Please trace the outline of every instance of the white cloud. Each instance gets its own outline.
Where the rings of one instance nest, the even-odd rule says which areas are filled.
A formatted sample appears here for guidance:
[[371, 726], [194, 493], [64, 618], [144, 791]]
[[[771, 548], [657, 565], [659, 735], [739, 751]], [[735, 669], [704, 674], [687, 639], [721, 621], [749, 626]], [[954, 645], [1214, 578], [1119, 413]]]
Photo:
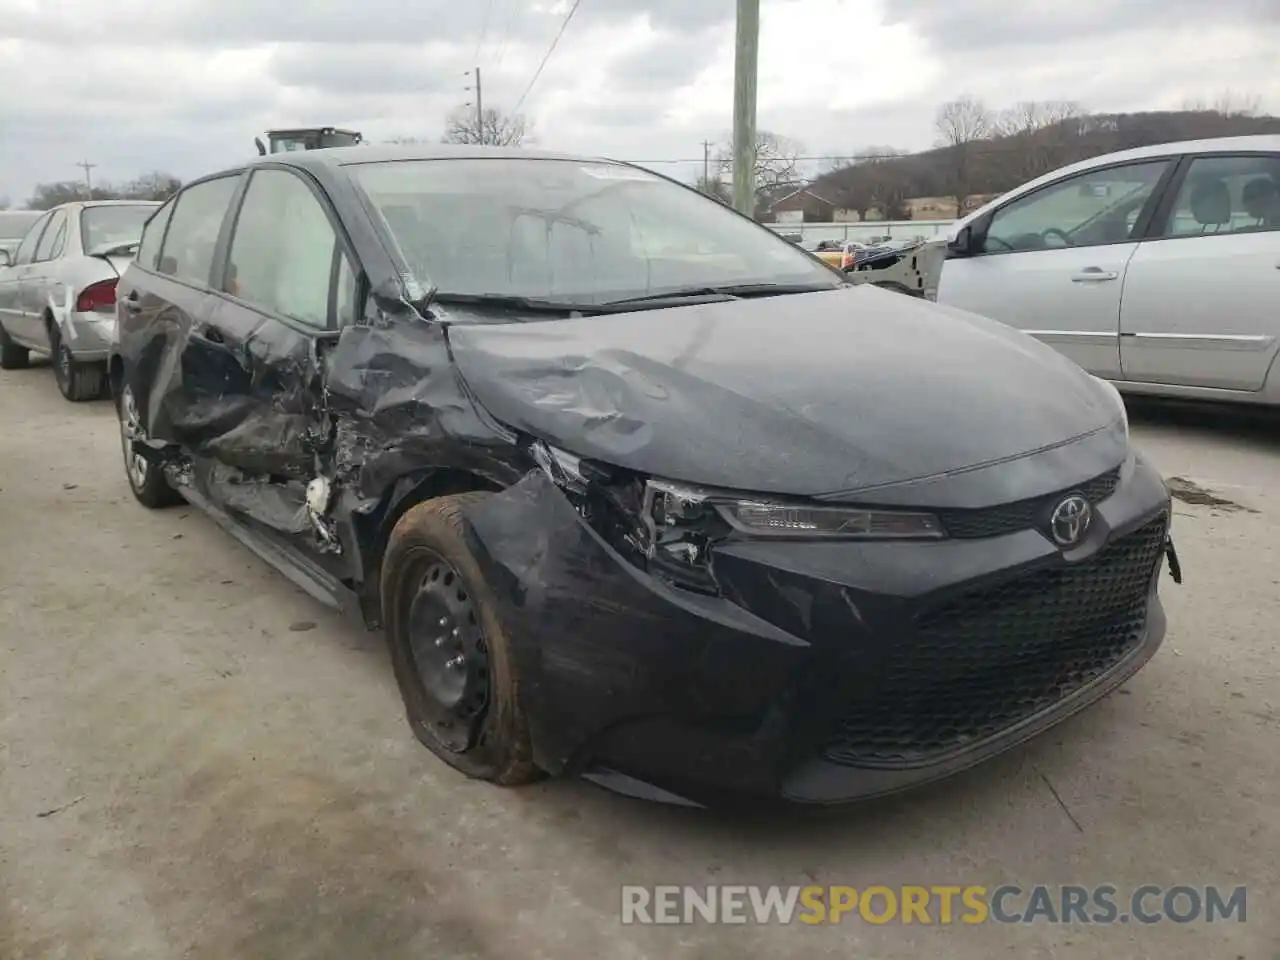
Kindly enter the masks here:
[[[122, 180], [156, 168], [187, 178], [231, 164], [253, 152], [252, 138], [271, 126], [324, 123], [353, 127], [375, 140], [397, 135], [438, 136], [445, 113], [469, 98], [463, 73], [478, 61], [484, 71], [486, 103], [509, 108], [521, 95], [568, 8], [568, 0], [495, 0], [463, 5], [449, 0], [307, 0], [269, 6], [253, 0], [172, 0], [164, 5], [132, 0], [0, 0], [0, 86], [0, 193], [22, 201], [36, 182], [75, 178], [82, 158], [96, 163], [95, 178]], [[964, 90], [998, 105], [1021, 99], [1075, 99], [1094, 109], [1161, 109], [1229, 88], [1259, 97], [1265, 106], [1280, 112], [1280, 74], [1272, 68], [1280, 40], [1280, 16], [1256, 0], [1217, 0], [1211, 16], [1179, 16], [1181, 10], [1204, 11], [1198, 0], [1080, 0], [1045, 17], [1003, 0], [762, 0], [758, 125], [798, 140], [812, 153], [845, 152], [874, 143], [920, 149], [933, 141], [932, 116], [938, 104]], [[526, 105], [540, 146], [636, 159], [688, 159], [660, 169], [687, 177], [699, 171], [703, 139], [719, 141], [732, 125], [733, 5], [725, 0], [584, 0]]]

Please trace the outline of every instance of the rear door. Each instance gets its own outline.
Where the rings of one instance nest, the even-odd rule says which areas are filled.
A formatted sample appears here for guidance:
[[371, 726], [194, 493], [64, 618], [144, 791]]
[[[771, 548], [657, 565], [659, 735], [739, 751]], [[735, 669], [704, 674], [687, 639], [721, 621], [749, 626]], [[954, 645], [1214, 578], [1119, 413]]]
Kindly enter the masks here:
[[54, 263], [65, 248], [69, 225], [67, 208], [60, 208], [52, 211], [52, 216], [36, 248], [30, 265], [22, 268], [19, 280], [19, 294], [22, 307], [21, 328], [26, 339], [42, 350], [48, 350], [50, 346], [44, 312], [49, 300], [50, 289], [54, 281]]
[[205, 338], [206, 320], [214, 304], [212, 278], [232, 202], [242, 178], [239, 172], [210, 177], [188, 185], [149, 221], [138, 256], [117, 285], [118, 351], [124, 364], [123, 382], [134, 394], [145, 430], [151, 438], [188, 447], [196, 446], [208, 436], [210, 420], [217, 421], [217, 399], [229, 389], [221, 376], [237, 366], [234, 362], [210, 363], [205, 354], [222, 350]]
[[257, 166], [250, 175], [231, 233], [217, 301], [207, 320], [208, 330], [236, 356], [243, 390], [235, 397], [236, 421], [207, 447], [216, 462], [208, 474], [208, 492], [222, 507], [287, 534], [302, 535], [312, 532], [305, 506], [306, 483], [317, 475], [316, 451], [328, 441], [328, 425], [322, 401], [321, 360], [342, 327], [354, 319], [356, 260], [335, 212], [319, 186], [303, 173], [289, 167]]
[[1055, 347], [1091, 373], [1113, 379], [1120, 378], [1119, 320], [1123, 276], [1159, 195], [1162, 182], [1173, 171], [1173, 159], [1159, 158], [1096, 168], [1071, 175], [1021, 195], [995, 210], [980, 231], [978, 254], [946, 261], [939, 284], [938, 301], [998, 320], [1030, 334]]
[[1280, 346], [1280, 162], [1277, 152], [1188, 156], [1149, 234], [1130, 261], [1124, 289], [1121, 319], [1121, 349], [1125, 380], [1247, 391], [1261, 390]]
[[43, 234], [54, 214], [50, 212], [45, 214], [31, 227], [16, 251], [12, 268], [0, 269], [0, 321], [9, 335], [24, 345], [29, 346], [33, 345], [24, 322], [24, 314], [22, 298], [22, 278], [31, 268], [31, 262]]

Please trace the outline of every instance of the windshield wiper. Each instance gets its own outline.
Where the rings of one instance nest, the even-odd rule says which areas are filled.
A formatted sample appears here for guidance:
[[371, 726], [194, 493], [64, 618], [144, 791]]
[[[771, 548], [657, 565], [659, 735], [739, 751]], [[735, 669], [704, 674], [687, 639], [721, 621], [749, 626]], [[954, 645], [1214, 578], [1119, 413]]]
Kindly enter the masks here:
[[655, 301], [677, 301], [696, 298], [710, 298], [733, 299], [817, 292], [837, 289], [845, 284], [828, 285], [824, 284], [791, 284], [757, 282], [749, 283], [697, 286], [605, 302], [599, 306], [609, 308]]
[[430, 298], [432, 302], [502, 307], [535, 312], [560, 313], [581, 312], [599, 312], [595, 305], [515, 295], [437, 292]]

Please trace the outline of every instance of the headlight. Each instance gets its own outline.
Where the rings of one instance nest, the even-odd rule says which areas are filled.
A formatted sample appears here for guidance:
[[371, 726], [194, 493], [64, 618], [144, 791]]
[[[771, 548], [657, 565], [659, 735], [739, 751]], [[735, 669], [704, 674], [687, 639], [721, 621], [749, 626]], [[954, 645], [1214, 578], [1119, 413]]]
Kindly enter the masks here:
[[1094, 376], [1094, 378], [1111, 396], [1118, 415], [1123, 427], [1125, 435], [1128, 436], [1129, 430], [1129, 424], [1127, 414], [1127, 409], [1123, 397], [1113, 383], [1105, 379]]
[[938, 518], [929, 513], [779, 501], [625, 473], [615, 477], [600, 465], [591, 465], [566, 452], [536, 441], [532, 453], [549, 477], [566, 493], [584, 518], [616, 548], [684, 586], [706, 589], [715, 587], [709, 572], [710, 549], [716, 542], [732, 538], [877, 540], [942, 539], [946, 534]]

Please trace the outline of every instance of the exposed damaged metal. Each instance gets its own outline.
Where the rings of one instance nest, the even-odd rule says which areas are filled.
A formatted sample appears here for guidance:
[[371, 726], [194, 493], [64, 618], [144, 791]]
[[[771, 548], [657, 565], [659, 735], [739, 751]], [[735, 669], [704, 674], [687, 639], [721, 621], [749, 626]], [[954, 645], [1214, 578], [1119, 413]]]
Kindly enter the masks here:
[[[135, 264], [120, 282], [125, 308], [111, 370], [133, 493], [148, 506], [163, 506], [175, 487], [316, 595], [384, 627], [412, 729], [435, 753], [471, 775], [516, 784], [542, 772], [582, 771], [689, 801], [728, 791], [824, 803], [899, 789], [965, 767], [1074, 711], [1135, 672], [1160, 644], [1164, 621], [1154, 587], [1167, 539], [1168, 494], [1156, 473], [1131, 452], [1120, 398], [1051, 351], [1005, 328], [921, 302], [847, 286], [780, 239], [701, 198], [716, 229], [764, 245], [761, 263], [781, 262], [783, 282], [700, 283], [597, 303], [558, 299], [556, 285], [490, 295], [442, 290], [415, 260], [434, 237], [406, 185], [362, 195], [345, 165], [394, 164], [402, 154], [371, 148], [262, 158], [238, 177], [225, 219], [201, 235], [217, 237], [207, 281], [164, 270], [173, 227], [156, 259]], [[234, 272], [236, 212], [263, 170], [309, 182], [341, 231], [316, 260], [328, 269], [328, 323], [277, 316], [240, 298], [253, 271]], [[596, 197], [682, 189], [620, 164], [480, 151], [509, 165], [542, 165], [545, 189], [583, 193], [541, 208], [527, 195], [497, 211], [544, 223], [521, 242], [571, 250], [554, 283], [584, 258], [620, 270], [635, 256], [591, 221]], [[645, 247], [643, 270], [681, 276], [718, 262], [701, 252], [656, 256]], [[1054, 543], [1047, 525], [1066, 497], [1075, 505], [1072, 539]], [[957, 739], [936, 705], [953, 703], [971, 719], [972, 739]], [[486, 283], [515, 283], [526, 255], [503, 254]], [[507, 175], [485, 187], [476, 217], [520, 184]], [[1044, 595], [1092, 597], [1047, 618]], [[895, 716], [872, 695], [892, 679], [902, 709]], [[928, 626], [941, 608], [961, 610], [944, 624]], [[436, 259], [462, 247], [443, 236]]]

